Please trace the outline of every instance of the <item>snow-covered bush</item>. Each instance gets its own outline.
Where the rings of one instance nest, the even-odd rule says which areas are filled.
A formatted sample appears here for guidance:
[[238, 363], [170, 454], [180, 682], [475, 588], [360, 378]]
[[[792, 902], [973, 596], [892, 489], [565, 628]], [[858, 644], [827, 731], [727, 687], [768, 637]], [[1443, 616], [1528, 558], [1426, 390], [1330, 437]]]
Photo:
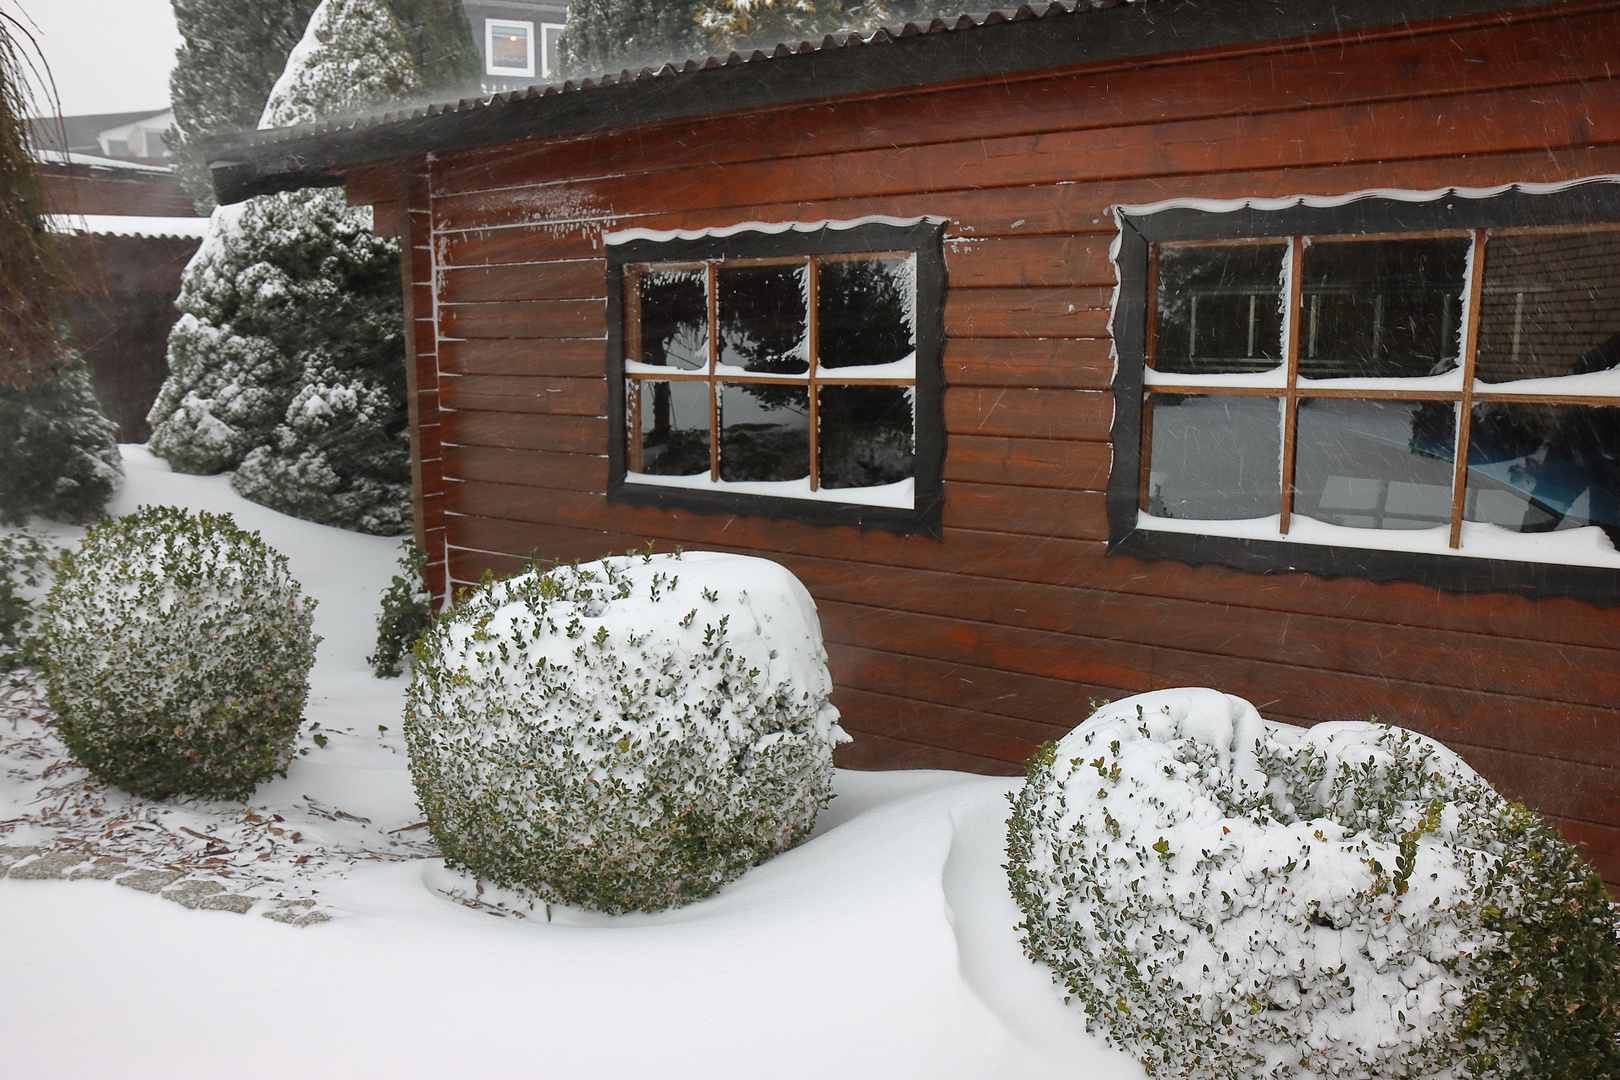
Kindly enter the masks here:
[[57, 375], [27, 389], [0, 388], [0, 524], [24, 525], [33, 514], [63, 522], [83, 522], [99, 516], [123, 475], [117, 444], [117, 427], [105, 414], [95, 396], [87, 367], [75, 355], [60, 356]]
[[316, 639], [311, 634], [313, 603], [290, 576], [285, 558], [226, 516], [156, 505], [91, 527], [79, 548], [61, 555], [45, 606], [42, 630], [48, 693], [62, 739], [77, 759], [97, 777], [135, 793], [161, 798], [184, 793], [216, 798], [245, 798], [259, 782], [285, 770], [300, 721]]
[[382, 598], [382, 606], [377, 623], [378, 633], [375, 652], [366, 658], [378, 678], [401, 675], [402, 660], [413, 652], [416, 643], [433, 622], [432, 599], [425, 586], [423, 576], [426, 565], [426, 554], [412, 538], [402, 541], [403, 551], [398, 561], [400, 572], [393, 577]]
[[0, 534], [0, 672], [31, 661], [35, 646], [33, 635], [33, 603], [43, 582], [47, 580], [51, 546], [44, 537], [23, 530]]
[[1009, 871], [1030, 955], [1048, 963], [1111, 1041], [1140, 1057], [1152, 1075], [1197, 1078], [1278, 1077], [1587, 1077], [1620, 1075], [1620, 920], [1596, 876], [1539, 817], [1502, 797], [1451, 751], [1416, 733], [1374, 723], [1328, 723], [1306, 730], [1266, 722], [1247, 701], [1203, 688], [1148, 693], [1109, 705], [1034, 759], [1009, 824]]
[[533, 896], [613, 912], [663, 909], [705, 897], [746, 869], [803, 840], [830, 796], [833, 745], [848, 739], [837, 722], [814, 603], [799, 581], [774, 562], [732, 555], [690, 552], [673, 556], [635, 555], [486, 582], [439, 621], [417, 649], [417, 674], [407, 694], [406, 733], [414, 782], [432, 833], [450, 865]]

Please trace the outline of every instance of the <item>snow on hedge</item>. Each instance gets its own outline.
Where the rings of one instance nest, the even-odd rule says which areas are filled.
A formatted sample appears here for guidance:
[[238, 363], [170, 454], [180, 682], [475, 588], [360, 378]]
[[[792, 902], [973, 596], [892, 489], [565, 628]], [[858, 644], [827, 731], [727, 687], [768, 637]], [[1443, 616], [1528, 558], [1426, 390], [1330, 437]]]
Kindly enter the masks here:
[[488, 583], [460, 601], [419, 646], [417, 675], [408, 693], [406, 732], [415, 784], [430, 827], [449, 864], [536, 897], [615, 912], [666, 908], [701, 898], [753, 865], [803, 840], [830, 794], [833, 745], [848, 738], [838, 724], [813, 600], [791, 573], [767, 560], [716, 553], [624, 556]]
[[1148, 693], [1105, 706], [1034, 762], [1009, 826], [1010, 873], [1031, 956], [1047, 961], [1111, 1041], [1139, 1056], [1154, 1075], [1195, 1077], [1596, 1075], [1620, 1062], [1614, 1021], [1616, 917], [1595, 877], [1541, 819], [1501, 797], [1455, 754], [1424, 736], [1377, 723], [1326, 723], [1307, 730], [1266, 722], [1247, 701], [1205, 688]]

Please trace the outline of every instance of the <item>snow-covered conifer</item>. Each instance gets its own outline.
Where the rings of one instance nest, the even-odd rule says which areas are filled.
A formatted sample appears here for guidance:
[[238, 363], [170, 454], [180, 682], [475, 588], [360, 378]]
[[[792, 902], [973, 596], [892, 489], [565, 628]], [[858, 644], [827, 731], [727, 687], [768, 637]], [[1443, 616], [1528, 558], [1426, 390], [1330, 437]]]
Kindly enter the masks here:
[[55, 376], [35, 386], [19, 390], [0, 386], [0, 505], [0, 524], [22, 525], [33, 515], [66, 522], [83, 522], [99, 516], [123, 475], [116, 439], [117, 427], [105, 414], [95, 396], [87, 368], [75, 355], [63, 354]]
[[654, 64], [706, 54], [710, 49], [698, 26], [698, 13], [702, 0], [672, 0], [666, 3], [647, 3], [642, 0], [571, 0], [566, 27], [559, 42], [560, 61], [570, 73], [585, 74], [644, 64]]
[[[150, 414], [153, 450], [180, 472], [209, 473], [238, 468], [233, 484], [240, 493], [270, 507], [327, 524], [379, 533], [400, 533], [410, 518], [402, 323], [397, 245], [372, 234], [370, 208], [347, 206], [340, 191], [323, 189], [274, 194], [216, 210], [207, 237], [185, 273], [178, 305], [183, 313], [168, 342], [170, 374]], [[421, 84], [404, 36], [382, 0], [322, 0], [269, 97], [259, 126], [282, 127], [392, 102], [416, 93]]]

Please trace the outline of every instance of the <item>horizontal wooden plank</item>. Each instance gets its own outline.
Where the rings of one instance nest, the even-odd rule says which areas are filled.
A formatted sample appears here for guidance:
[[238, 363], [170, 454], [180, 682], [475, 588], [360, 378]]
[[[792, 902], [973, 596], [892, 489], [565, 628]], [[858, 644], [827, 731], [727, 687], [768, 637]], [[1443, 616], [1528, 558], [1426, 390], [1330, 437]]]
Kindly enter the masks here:
[[1113, 360], [1110, 341], [1105, 338], [1080, 339], [1064, 338], [947, 338], [943, 361], [947, 382], [954, 386], [1000, 386], [1106, 390], [1111, 387]]
[[442, 341], [438, 345], [440, 370], [450, 374], [544, 376], [578, 378], [603, 378], [605, 371], [605, 343], [600, 339], [566, 338], [545, 340], [479, 339]]
[[1117, 278], [1110, 257], [1111, 236], [1093, 233], [1081, 235], [1051, 235], [992, 237], [960, 236], [946, 242], [947, 278], [953, 288], [1086, 287], [1112, 290]]
[[1620, 822], [1620, 768], [1555, 760], [1532, 754], [1460, 745], [1454, 748], [1477, 770], [1501, 790], [1541, 813], [1562, 818], [1613, 825]]
[[[1552, 672], [1438, 673], [1421, 662], [1377, 664], [1375, 643], [1323, 638], [1318, 649], [1267, 650], [1267, 643], [1211, 619], [1207, 630], [1166, 626], [1158, 640], [1127, 624], [1137, 613], [1123, 604], [1119, 619], [1064, 634], [878, 608], [835, 599], [820, 591], [816, 593], [827, 639], [890, 652], [1074, 682], [1087, 689], [1111, 687], [1133, 693], [1168, 685], [1211, 685], [1249, 698], [1268, 715], [1305, 722], [1377, 715], [1385, 721], [1422, 730], [1449, 743], [1482, 745], [1517, 751], [1564, 752], [1569, 760], [1589, 763], [1615, 760], [1614, 712], [1600, 704], [1581, 709], [1527, 693], [1524, 684], [1580, 677], [1568, 667]], [[1387, 653], [1422, 655], [1423, 641], [1383, 641]], [[1330, 644], [1335, 648], [1328, 667], [1314, 666]], [[1512, 726], [1500, 724], [1504, 714], [1516, 717]]]
[[1101, 493], [1049, 488], [1014, 488], [993, 484], [946, 482], [943, 524], [950, 529], [972, 529], [1014, 534], [1035, 539], [1054, 537], [1100, 541], [1107, 540], [1104, 497]]
[[1015, 775], [1023, 770], [979, 755], [962, 753], [920, 743], [891, 738], [868, 731], [863, 725], [866, 714], [883, 715], [889, 702], [879, 696], [853, 691], [835, 691], [833, 698], [846, 713], [846, 730], [854, 736], [854, 742], [842, 744], [834, 749], [834, 762], [837, 767], [859, 771], [892, 770], [943, 770], [994, 775]]
[[559, 301], [519, 301], [483, 304], [443, 304], [438, 309], [438, 324], [440, 336], [452, 338], [563, 339], [585, 338], [603, 340], [606, 336], [606, 305], [602, 300], [563, 300]]
[[544, 300], [603, 299], [606, 294], [606, 268], [602, 259], [582, 259], [567, 261], [550, 261], [519, 264], [469, 267], [447, 266], [439, 274], [438, 299], [443, 303], [493, 302], [517, 300]]
[[607, 445], [607, 422], [599, 417], [531, 414], [504, 412], [445, 411], [442, 415], [442, 438], [446, 444], [473, 445], [584, 453]]
[[1071, 288], [1037, 288], [1033, 287], [982, 289], [953, 288], [947, 291], [944, 321], [947, 338], [1101, 338], [1107, 335], [1111, 289], [1090, 286]]
[[[604, 415], [607, 403], [607, 387], [603, 378], [561, 378], [508, 375], [458, 375], [445, 377], [441, 383], [441, 399], [445, 408], [473, 410], [591, 416]], [[598, 450], [605, 452], [605, 445]]]
[[986, 139], [980, 141], [854, 152], [821, 157], [748, 162], [717, 170], [707, 163], [690, 169], [606, 177], [573, 185], [595, 206], [642, 209], [732, 208], [734, 220], [739, 205], [909, 196], [946, 189], [963, 190], [1197, 174], [1203, 175], [1363, 162], [1390, 162], [1571, 148], [1613, 142], [1620, 137], [1620, 81], [1602, 80], [1537, 88], [1535, 109], [1526, 108], [1524, 92], [1516, 90], [1277, 113], [1234, 115], [1220, 118]]
[[1112, 458], [1111, 448], [1107, 443], [957, 434], [950, 436], [944, 474], [948, 481], [1100, 491], [1105, 489]]
[[529, 223], [522, 193], [510, 193], [502, 199], [500, 211], [485, 224], [476, 224], [453, 220], [445, 213], [446, 208], [436, 204], [434, 210], [435, 234], [433, 240], [434, 262], [440, 269], [504, 264], [601, 259], [603, 254], [601, 234], [610, 224], [597, 216], [587, 216], [567, 226], [554, 224], [538, 225]]
[[[953, 138], [967, 143], [1015, 132], [1028, 135], [1144, 123], [1375, 101], [1393, 93], [1416, 100], [1464, 86], [1476, 90], [1537, 85], [1548, 79], [1548, 57], [1557, 57], [1556, 71], [1570, 79], [1609, 78], [1608, 53], [1596, 43], [1620, 36], [1612, 11], [1557, 22], [1519, 11], [1493, 26], [1450, 25], [1437, 40], [1433, 31], [1403, 40], [1362, 33], [1335, 39], [1331, 45], [1258, 45], [1202, 58], [1174, 54], [1094, 65], [1072, 74], [999, 77], [993, 82], [887, 95], [879, 98], [752, 111], [722, 118], [731, 136], [725, 140], [693, 139], [691, 120], [643, 126], [602, 137], [536, 141], [461, 152], [435, 162], [435, 190], [479, 191], [535, 181], [647, 171], [668, 163], [703, 161], [709, 165], [888, 149]], [[577, 197], [563, 188], [534, 196], [526, 211], [537, 218], [555, 216]]]
[[[623, 507], [615, 511], [616, 528], [691, 546], [712, 545], [743, 552], [836, 559], [851, 563], [860, 573], [885, 575], [898, 568], [944, 573], [925, 587], [945, 591], [960, 589], [975, 577], [1012, 588], [1021, 583], [1086, 587], [1127, 596], [1194, 597], [1218, 608], [1248, 608], [1273, 614], [1282, 624], [1294, 613], [1311, 613], [1366, 621], [1376, 626], [1402, 625], [1473, 632], [1486, 625], [1502, 636], [1525, 640], [1601, 645], [1620, 639], [1620, 610], [1594, 608], [1575, 599], [1535, 601], [1507, 594], [1457, 595], [1407, 583], [1381, 585], [1349, 577], [1330, 581], [1304, 574], [1256, 575], [1214, 566], [1192, 567], [1170, 561], [1150, 563], [1127, 557], [1106, 558], [1101, 543], [1050, 538], [1033, 545], [1024, 538], [990, 532], [948, 532], [944, 543], [882, 532], [812, 526], [757, 518], [698, 514], [688, 510]], [[548, 426], [565, 418], [489, 418], [510, 441], [491, 445], [532, 445], [540, 449], [578, 449], [576, 444], [547, 443]]]
[[605, 489], [607, 477], [607, 461], [605, 457], [520, 449], [468, 446], [451, 446], [446, 449], [443, 463], [446, 475], [462, 480], [477, 480], [579, 491], [600, 491]]
[[1106, 442], [1109, 438], [1113, 407], [1112, 395], [1104, 392], [1008, 388], [949, 387], [944, 402], [946, 430], [951, 434], [997, 436]]
[[1088, 716], [1085, 696], [1078, 696], [1072, 682], [885, 652], [837, 642], [828, 642], [829, 667], [837, 685], [880, 692], [910, 700], [926, 701], [980, 714], [978, 723], [985, 731], [1016, 740], [1027, 747], [1062, 736]]

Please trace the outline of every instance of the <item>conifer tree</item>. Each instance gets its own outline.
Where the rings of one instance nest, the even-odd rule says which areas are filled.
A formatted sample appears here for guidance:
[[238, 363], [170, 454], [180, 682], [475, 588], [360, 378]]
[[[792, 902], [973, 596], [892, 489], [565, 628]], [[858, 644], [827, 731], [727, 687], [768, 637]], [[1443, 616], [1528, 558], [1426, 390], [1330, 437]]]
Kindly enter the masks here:
[[571, 0], [567, 24], [558, 45], [561, 64], [569, 74], [578, 76], [662, 63], [708, 54], [709, 46], [700, 33], [697, 19], [702, 0], [672, 0], [650, 3], [645, 0]]
[[213, 207], [213, 195], [206, 169], [194, 144], [209, 135], [253, 129], [259, 119], [270, 91], [286, 66], [287, 55], [299, 40], [319, 0], [255, 0], [247, 5], [233, 0], [172, 0], [176, 23], [183, 39], [170, 80], [171, 105], [176, 121], [164, 137], [175, 170], [203, 213]]
[[699, 0], [696, 19], [710, 45], [718, 51], [769, 48], [781, 42], [820, 41], [826, 34], [871, 32], [879, 27], [932, 19], [938, 0]]
[[[341, 190], [317, 189], [264, 196], [214, 211], [207, 237], [185, 273], [178, 305], [184, 314], [169, 336], [169, 375], [150, 415], [153, 450], [180, 472], [209, 473], [235, 468], [232, 485], [241, 495], [278, 510], [315, 521], [381, 534], [402, 533], [411, 522], [398, 245], [372, 235], [370, 209], [346, 206]], [[323, 0], [270, 94], [259, 126], [281, 127], [391, 103], [418, 94], [422, 84], [405, 37], [382, 0]]]

